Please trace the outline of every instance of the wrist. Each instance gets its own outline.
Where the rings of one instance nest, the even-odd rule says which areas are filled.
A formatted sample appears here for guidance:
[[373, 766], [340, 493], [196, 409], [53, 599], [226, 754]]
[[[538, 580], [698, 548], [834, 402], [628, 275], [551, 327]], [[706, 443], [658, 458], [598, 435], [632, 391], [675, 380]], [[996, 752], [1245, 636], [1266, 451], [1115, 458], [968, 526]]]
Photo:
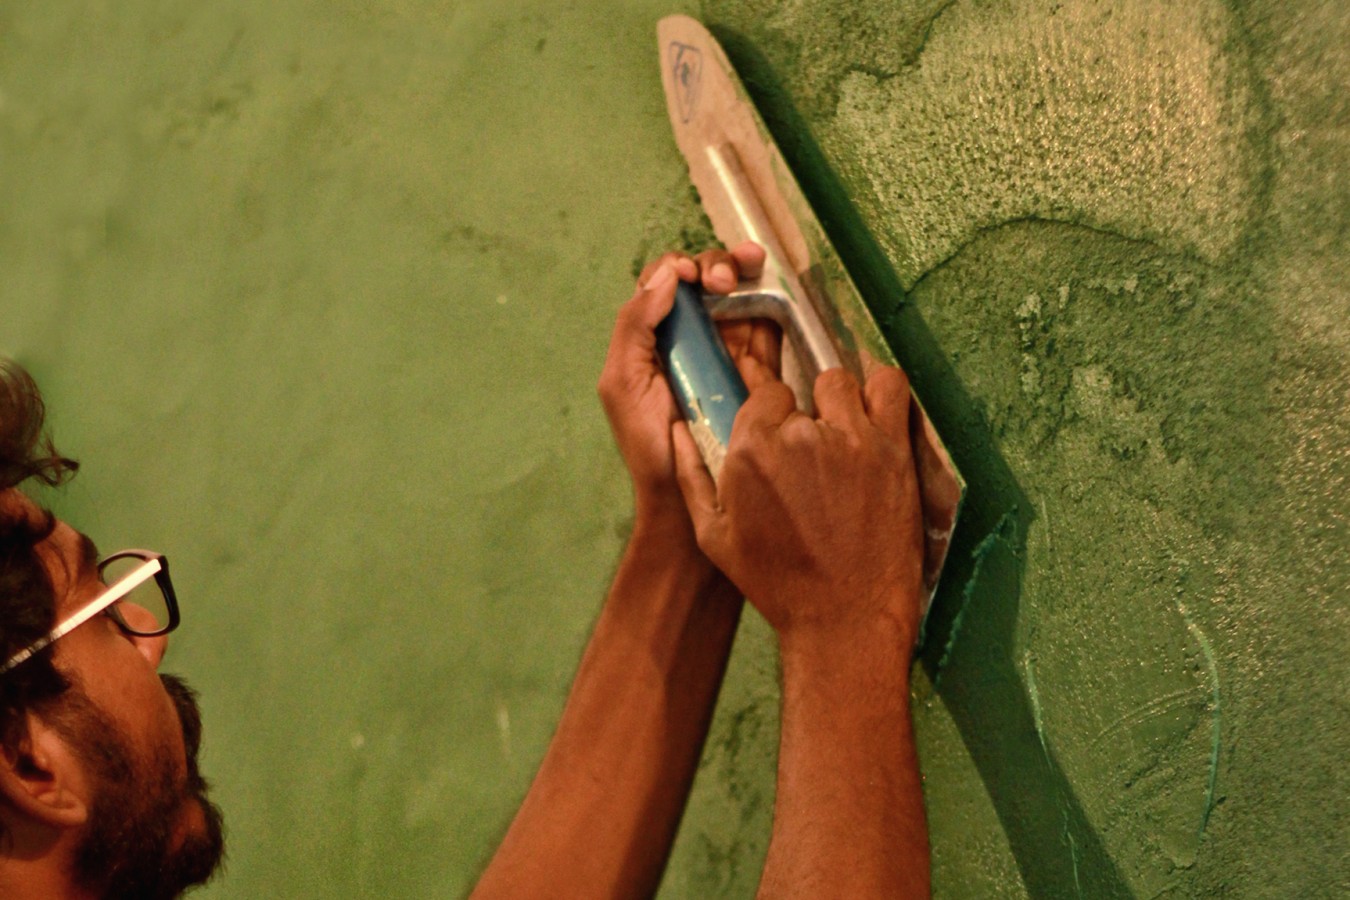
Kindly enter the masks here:
[[668, 483], [657, 483], [638, 485], [635, 480], [633, 495], [634, 499], [635, 523], [672, 524], [678, 523], [686, 526], [692, 535], [692, 525], [687, 506], [677, 484], [672, 480]]
[[632, 529], [625, 554], [628, 560], [654, 573], [662, 571], [679, 571], [703, 579], [720, 573], [699, 547], [693, 525], [682, 499], [648, 497], [636, 499]]
[[[697, 546], [687, 512], [676, 515], [665, 508], [642, 507], [635, 516], [633, 528], [606, 601], [601, 621], [627, 635], [623, 645], [648, 647], [652, 659], [666, 659], [671, 652], [688, 653], [685, 642], [692, 637], [700, 645], [722, 633], [733, 634], [743, 601], [736, 589]], [[674, 664], [667, 661], [658, 667], [663, 672]]]
[[824, 678], [828, 681], [848, 681], [852, 679], [891, 683], [907, 691], [917, 635], [915, 627], [887, 610], [870, 615], [817, 621], [790, 623], [779, 632], [780, 655], [786, 678], [795, 673], [810, 679]]
[[920, 625], [923, 589], [916, 565], [911, 573], [875, 572], [851, 578], [818, 579], [806, 578], [779, 579], [778, 589], [771, 592], [770, 605], [778, 611], [776, 627], [781, 644], [815, 654], [847, 652], [849, 647], [869, 648], [886, 646], [903, 647], [907, 663], [912, 657]]

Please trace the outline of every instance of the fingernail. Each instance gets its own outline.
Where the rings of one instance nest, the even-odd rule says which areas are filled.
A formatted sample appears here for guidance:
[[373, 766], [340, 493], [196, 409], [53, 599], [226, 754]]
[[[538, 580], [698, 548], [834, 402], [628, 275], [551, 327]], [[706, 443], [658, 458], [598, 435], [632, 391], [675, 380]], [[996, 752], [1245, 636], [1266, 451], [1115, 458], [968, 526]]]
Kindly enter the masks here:
[[675, 272], [673, 267], [667, 263], [662, 263], [646, 284], [647, 291], [654, 291], [661, 290], [669, 286], [675, 277]]
[[735, 281], [735, 274], [731, 267], [726, 262], [719, 262], [712, 266], [709, 274], [718, 278], [729, 281]]

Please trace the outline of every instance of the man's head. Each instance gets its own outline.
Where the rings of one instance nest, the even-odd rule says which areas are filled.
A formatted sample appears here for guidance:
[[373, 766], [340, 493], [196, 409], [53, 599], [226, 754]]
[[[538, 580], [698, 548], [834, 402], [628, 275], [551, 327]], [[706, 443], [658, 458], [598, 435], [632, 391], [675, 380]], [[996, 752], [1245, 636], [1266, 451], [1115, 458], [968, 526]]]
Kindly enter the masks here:
[[[139, 636], [111, 615], [99, 614], [0, 676], [0, 894], [20, 883], [51, 890], [60, 885], [94, 896], [169, 897], [208, 879], [222, 857], [220, 815], [207, 799], [196, 761], [201, 724], [192, 692], [180, 680], [157, 674], [168, 636]], [[0, 665], [39, 640], [104, 590], [93, 542], [33, 503], [18, 487], [32, 478], [55, 486], [75, 471], [75, 463], [57, 455], [43, 433], [43, 403], [30, 378], [16, 366], [0, 361]], [[23, 881], [6, 884], [6, 873]]]

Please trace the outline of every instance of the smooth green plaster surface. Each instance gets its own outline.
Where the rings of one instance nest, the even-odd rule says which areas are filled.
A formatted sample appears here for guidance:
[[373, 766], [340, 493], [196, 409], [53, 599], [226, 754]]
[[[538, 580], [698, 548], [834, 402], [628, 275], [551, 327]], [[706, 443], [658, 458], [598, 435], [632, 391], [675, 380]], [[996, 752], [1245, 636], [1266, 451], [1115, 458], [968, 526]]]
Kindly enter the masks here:
[[[207, 763], [230, 821], [231, 867], [203, 897], [444, 897], [464, 893], [505, 827], [542, 754], [629, 522], [628, 488], [593, 392], [614, 308], [628, 293], [635, 260], [706, 235], [665, 119], [654, 49], [654, 20], [673, 10], [703, 15], [739, 67], [970, 482], [970, 494], [915, 685], [938, 897], [1323, 897], [1350, 891], [1347, 851], [1350, 535], [1347, 526], [1350, 155], [1350, 17], [1338, 3], [1003, 2], [758, 0], [675, 7], [649, 3], [167, 2], [0, 4], [0, 349], [29, 365], [48, 392], [59, 444], [86, 464], [57, 509], [105, 545], [155, 545], [171, 555], [187, 618], [168, 661], [204, 691]], [[748, 615], [662, 897], [751, 896], [770, 826], [777, 717], [776, 665], [767, 628]]]

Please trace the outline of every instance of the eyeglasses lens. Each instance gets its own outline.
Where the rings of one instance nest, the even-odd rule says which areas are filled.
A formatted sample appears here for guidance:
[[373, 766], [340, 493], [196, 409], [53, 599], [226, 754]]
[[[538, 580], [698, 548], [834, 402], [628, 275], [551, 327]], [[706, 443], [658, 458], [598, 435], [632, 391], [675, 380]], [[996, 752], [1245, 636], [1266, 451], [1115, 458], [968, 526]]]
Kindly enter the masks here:
[[[162, 631], [168, 626], [169, 618], [167, 603], [156, 579], [152, 577], [142, 582], [109, 608], [109, 614], [125, 629], [136, 634], [154, 634]], [[122, 557], [105, 562], [101, 568], [102, 581], [107, 585], [115, 584], [144, 564], [145, 560], [135, 557]]]

